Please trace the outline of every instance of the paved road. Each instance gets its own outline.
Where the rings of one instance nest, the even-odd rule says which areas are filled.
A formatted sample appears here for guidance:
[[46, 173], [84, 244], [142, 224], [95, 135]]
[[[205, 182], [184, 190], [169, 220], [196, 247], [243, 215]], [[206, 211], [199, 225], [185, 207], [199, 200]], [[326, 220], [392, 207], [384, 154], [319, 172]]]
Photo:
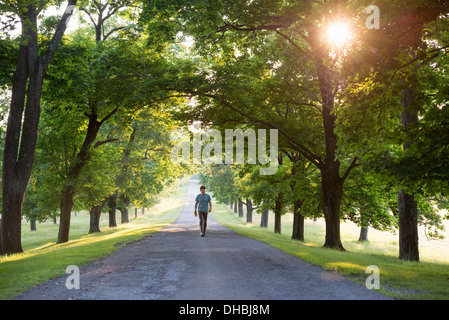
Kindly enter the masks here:
[[260, 242], [241, 236], [209, 219], [206, 237], [200, 237], [197, 218], [193, 216], [193, 203], [195, 196], [199, 191], [198, 180], [190, 180], [188, 198], [179, 219], [172, 225], [135, 244], [119, 249], [113, 254], [80, 269], [80, 290], [68, 290], [65, 285], [66, 276], [45, 283], [17, 297], [17, 299], [110, 299], [217, 300], [264, 300], [317, 299], [387, 299], [385, 296], [339, 276], [307, 263], [302, 260]]

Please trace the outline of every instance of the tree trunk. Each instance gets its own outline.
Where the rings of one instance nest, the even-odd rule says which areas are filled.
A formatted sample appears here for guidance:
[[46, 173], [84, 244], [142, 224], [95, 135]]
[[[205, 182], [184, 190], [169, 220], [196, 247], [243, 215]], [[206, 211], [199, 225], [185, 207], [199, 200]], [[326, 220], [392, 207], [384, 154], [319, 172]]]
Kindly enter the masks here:
[[[398, 196], [398, 205], [399, 219], [398, 223], [399, 227], [399, 259], [410, 261], [419, 261], [418, 227], [417, 224], [417, 203], [414, 199], [414, 195], [407, 194], [404, 190], [400, 190]], [[403, 94], [400, 101], [403, 108], [401, 115], [401, 124], [404, 126], [418, 122], [418, 115], [409, 111], [408, 108], [414, 100], [414, 93], [412, 88], [409, 87], [403, 90]], [[404, 150], [409, 148], [413, 141], [404, 143]], [[407, 85], [407, 83], [404, 79], [403, 83]], [[414, 75], [416, 78], [416, 71]]]
[[[334, 82], [332, 70], [325, 62], [328, 58], [329, 53], [329, 49], [325, 49], [320, 41], [318, 28], [312, 27], [309, 31], [309, 37], [311, 46], [313, 53], [313, 61], [316, 68], [322, 103], [322, 119], [324, 132], [325, 148], [325, 157], [323, 162], [319, 167], [321, 174], [321, 188], [323, 211], [325, 219], [326, 233], [324, 247], [340, 250], [344, 250], [340, 237], [340, 209], [342, 193], [342, 188], [344, 179], [340, 179], [339, 173], [340, 163], [335, 154], [337, 149], [338, 138], [335, 132], [335, 126], [336, 116], [333, 112], [335, 95], [334, 90]], [[350, 170], [348, 169], [348, 175]]]
[[36, 225], [36, 220], [31, 220], [30, 223], [30, 231], [35, 231], [37, 230]]
[[110, 228], [115, 227], [117, 227], [116, 218], [117, 200], [117, 193], [115, 193], [108, 197], [109, 216], [109, 226]]
[[277, 233], [281, 234], [281, 219], [282, 205], [280, 195], [276, 198], [274, 214], [275, 215], [274, 228], [274, 232]]
[[[22, 204], [24, 191], [18, 190], [14, 191], [10, 186], [20, 184], [17, 180], [16, 183], [3, 183], [2, 222], [1, 226], [2, 230], [1, 234], [2, 238], [1, 245], [2, 243], [1, 254], [10, 254], [23, 252], [21, 244], [21, 236]], [[3, 182], [5, 179], [5, 174], [3, 177]], [[4, 187], [8, 184], [8, 188]]]
[[301, 213], [301, 205], [302, 207], [303, 200], [294, 200], [294, 213], [293, 224], [292, 239], [297, 240], [304, 241], [304, 217]]
[[[301, 213], [301, 208], [304, 201], [305, 200], [297, 199], [293, 201], [293, 222], [292, 239], [297, 240], [304, 241], [304, 217]], [[302, 159], [297, 156], [288, 156], [293, 163], [292, 172], [291, 170], [291, 175], [294, 176], [301, 170], [301, 174], [304, 175], [305, 171], [305, 163]], [[290, 188], [292, 193], [294, 194], [297, 192], [295, 187], [297, 183], [294, 179], [290, 183]]]
[[241, 199], [239, 197], [238, 202], [239, 200], [238, 205], [238, 213], [240, 218], [242, 218], [244, 216], [243, 211], [243, 203]]
[[368, 227], [361, 227], [360, 229], [360, 233], [358, 241], [360, 242], [363, 241], [368, 241]]
[[[11, 101], [4, 146], [2, 177], [2, 244], [1, 252], [8, 254], [24, 252], [21, 246], [21, 233], [22, 205], [34, 158], [37, 135], [37, 128], [40, 112], [40, 98], [42, 87], [42, 67], [38, 60], [37, 35], [36, 31], [37, 25], [37, 15], [35, 8], [30, 5], [26, 17], [22, 17], [22, 27], [23, 31], [16, 69], [14, 73]], [[22, 43], [26, 41], [26, 46]], [[24, 113], [23, 123], [22, 118]]]
[[58, 239], [57, 243], [64, 243], [69, 241], [70, 221], [71, 217], [71, 213], [73, 206], [73, 202], [74, 190], [73, 186], [65, 186], [62, 192], [60, 210], [60, 222], [58, 235]]
[[236, 214], [238, 210], [237, 205], [238, 207], [237, 202], [237, 200], [235, 200], [234, 203], [234, 214]]
[[129, 223], [129, 219], [128, 208], [124, 208], [118, 207], [118, 209], [121, 213], [121, 224], [128, 223]]
[[325, 163], [325, 167], [321, 171], [321, 203], [322, 203], [326, 229], [326, 236], [325, 238], [324, 247], [343, 251], [345, 250], [341, 242], [340, 233], [340, 214], [341, 198], [343, 194], [343, 188], [339, 174], [339, 165], [338, 161], [329, 161], [330, 165]]
[[126, 196], [123, 194], [121, 194], [120, 197], [120, 206], [116, 207], [120, 210], [121, 214], [121, 224], [128, 223], [129, 223], [128, 208], [130, 201], [130, 199]]
[[100, 227], [99, 227], [102, 210], [106, 202], [106, 198], [105, 200], [103, 200], [98, 204], [93, 206], [90, 211], [90, 226], [88, 234], [93, 233], [101, 232]]
[[[27, 8], [27, 12], [20, 16], [22, 27], [21, 44], [19, 48], [18, 59], [13, 77], [11, 101], [5, 138], [2, 168], [2, 229], [0, 243], [0, 253], [10, 254], [23, 252], [21, 245], [21, 231], [22, 205], [26, 189], [33, 165], [37, 140], [37, 133], [40, 116], [40, 101], [42, 90], [43, 78], [50, 62], [61, 40], [66, 28], [66, 22], [72, 11], [67, 9], [59, 22], [54, 35], [43, 57], [39, 57], [37, 26], [37, 17], [38, 13], [35, 6], [31, 4]], [[77, 1], [70, 0], [67, 6], [74, 6]]]
[[325, 240], [324, 247], [345, 251], [345, 250], [341, 242], [340, 233], [340, 209], [342, 193], [342, 187], [339, 181], [338, 172], [330, 172], [327, 176], [325, 171], [322, 169], [322, 176], [321, 187], [323, 211], [325, 219], [325, 225], [326, 229], [325, 234]]
[[73, 206], [73, 197], [75, 193], [75, 187], [82, 170], [88, 162], [91, 156], [91, 147], [98, 134], [100, 127], [104, 121], [98, 122], [96, 114], [93, 114], [89, 116], [89, 121], [86, 135], [81, 148], [77, 155], [73, 165], [69, 169], [64, 187], [62, 193], [60, 209], [60, 225], [57, 243], [64, 243], [68, 241], [70, 229], [70, 219]]
[[101, 22], [102, 18], [102, 12], [103, 11], [99, 10], [99, 14], [98, 21], [95, 27], [96, 41], [97, 43], [101, 41], [102, 39], [102, 30], [103, 26]]
[[253, 209], [252, 202], [251, 200], [247, 198], [246, 201], [246, 210], [247, 208], [246, 221], [248, 223], [252, 223], [252, 215]]
[[267, 209], [266, 209], [262, 212], [261, 217], [260, 227], [265, 228], [269, 227], [268, 226], [268, 214], [269, 210]]
[[419, 261], [418, 229], [417, 222], [417, 203], [412, 195], [407, 194], [404, 190], [400, 190], [398, 195], [399, 229], [399, 259], [410, 261]]
[[[16, 164], [22, 117], [26, 92], [26, 84], [28, 72], [27, 61], [27, 46], [20, 45], [18, 60], [14, 74], [11, 101], [5, 139], [2, 170], [2, 222], [1, 226], [2, 230], [1, 253], [9, 254], [23, 252], [21, 245], [21, 220], [22, 214], [21, 210], [25, 189], [23, 179], [19, 179]], [[22, 38], [26, 37], [23, 34]]]
[[326, 231], [324, 247], [340, 250], [345, 250], [341, 242], [340, 233], [340, 212], [343, 184], [339, 174], [340, 162], [335, 159], [335, 153], [337, 146], [337, 137], [334, 132], [335, 116], [331, 114], [329, 110], [323, 110], [323, 120], [326, 144], [326, 156], [323, 167], [321, 169], [321, 197], [325, 221]]

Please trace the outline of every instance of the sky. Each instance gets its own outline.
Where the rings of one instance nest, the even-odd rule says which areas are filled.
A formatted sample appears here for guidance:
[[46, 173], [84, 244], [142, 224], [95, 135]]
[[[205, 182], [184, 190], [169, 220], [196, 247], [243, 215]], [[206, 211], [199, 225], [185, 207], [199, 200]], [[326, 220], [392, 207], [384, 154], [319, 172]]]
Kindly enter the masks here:
[[[58, 8], [57, 6], [50, 6], [45, 10], [42, 13], [46, 16], [60, 15], [61, 17], [66, 7], [66, 6], [65, 2], [63, 5]], [[75, 16], [71, 19], [68, 25], [68, 28], [66, 32], [69, 33], [77, 29], [79, 25], [79, 15], [75, 14]], [[12, 31], [8, 31], [9, 36], [13, 36], [20, 35], [21, 31], [21, 24], [18, 22], [16, 25], [16, 29]], [[0, 16], [0, 22], [5, 21], [5, 17], [4, 16]], [[76, 9], [75, 13], [78, 11]]]
[[[70, 20], [66, 32], [66, 34], [70, 33], [74, 31], [79, 27], [80, 23], [80, 13], [79, 9], [75, 9], [74, 14]], [[63, 13], [66, 7], [66, 3], [62, 3], [64, 4], [59, 7], [55, 6], [50, 6], [42, 12], [46, 16], [52, 16], [57, 15], [62, 16]], [[8, 33], [8, 35], [13, 36], [20, 35], [21, 31], [21, 24], [17, 22], [16, 29]], [[187, 47], [193, 46], [193, 38], [188, 36], [182, 44]], [[5, 16], [0, 16], [0, 22], [5, 20]]]

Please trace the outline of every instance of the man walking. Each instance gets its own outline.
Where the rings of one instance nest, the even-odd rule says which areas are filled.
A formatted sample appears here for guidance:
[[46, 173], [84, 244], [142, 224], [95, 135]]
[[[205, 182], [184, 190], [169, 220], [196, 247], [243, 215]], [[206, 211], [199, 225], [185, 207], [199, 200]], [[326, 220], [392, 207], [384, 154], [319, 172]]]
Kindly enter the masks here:
[[[206, 189], [205, 186], [201, 186], [200, 189], [200, 194], [197, 195], [195, 201], [195, 209], [194, 213], [196, 217], [199, 212], [199, 219], [200, 223], [199, 223], [201, 235], [202, 238], [203, 236], [204, 238], [206, 229], [208, 212], [211, 212], [212, 206], [211, 199], [210, 195], [205, 193]], [[198, 213], [197, 211], [198, 208]]]

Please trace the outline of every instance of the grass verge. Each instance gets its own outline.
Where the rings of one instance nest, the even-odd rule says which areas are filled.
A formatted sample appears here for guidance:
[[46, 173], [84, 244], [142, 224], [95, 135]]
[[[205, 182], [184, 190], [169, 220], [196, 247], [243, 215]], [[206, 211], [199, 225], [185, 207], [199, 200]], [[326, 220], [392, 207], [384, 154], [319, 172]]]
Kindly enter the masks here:
[[[349, 251], [341, 252], [321, 247], [324, 241], [324, 226], [307, 220], [305, 231], [306, 242], [291, 240], [291, 226], [291, 220], [287, 216], [283, 217], [282, 226], [283, 234], [275, 234], [271, 228], [259, 228], [259, 214], [253, 213], [253, 224], [247, 224], [245, 220], [237, 216], [225, 205], [215, 204], [212, 219], [244, 236], [263, 242], [325, 269], [340, 273], [349, 279], [364, 285], [367, 278], [370, 274], [366, 272], [368, 266], [375, 265], [380, 269], [380, 292], [391, 297], [399, 299], [434, 299], [445, 300], [449, 299], [449, 263], [439, 260], [435, 262], [424, 261], [418, 262], [407, 262], [399, 260], [392, 252], [397, 252], [389, 247], [397, 246], [397, 241], [390, 241], [387, 246], [384, 241], [389, 235], [381, 235], [373, 233], [372, 241], [361, 243], [354, 241], [342, 241], [344, 247]], [[349, 232], [348, 226], [342, 226], [342, 231]], [[358, 234], [355, 228], [353, 236]], [[442, 252], [443, 258], [447, 254]]]
[[136, 218], [132, 207], [130, 211], [130, 223], [120, 224], [114, 228], [109, 228], [107, 214], [103, 214], [100, 225], [101, 233], [87, 234], [89, 226], [89, 214], [84, 212], [79, 213], [75, 216], [72, 212], [70, 239], [68, 243], [56, 244], [58, 225], [51, 223], [38, 224], [36, 232], [30, 232], [28, 223], [23, 223], [22, 237], [23, 253], [6, 256], [0, 256], [0, 299], [9, 299], [33, 287], [50, 279], [64, 275], [67, 266], [71, 265], [82, 266], [108, 255], [117, 249], [129, 243], [134, 242], [171, 224], [177, 219], [184, 205], [188, 189], [188, 180], [183, 180], [163, 195], [171, 201], [161, 201], [143, 215], [139, 209]]

